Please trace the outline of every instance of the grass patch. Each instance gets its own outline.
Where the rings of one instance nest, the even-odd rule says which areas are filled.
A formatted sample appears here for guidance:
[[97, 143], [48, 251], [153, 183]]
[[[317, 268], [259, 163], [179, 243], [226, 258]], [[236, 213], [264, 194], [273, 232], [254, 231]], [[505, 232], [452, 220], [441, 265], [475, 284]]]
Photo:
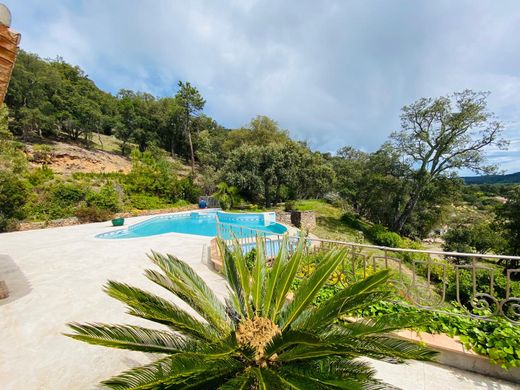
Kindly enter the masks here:
[[[94, 133], [92, 136], [92, 148], [104, 151], [113, 153], [120, 154], [121, 150], [121, 141], [114, 136], [106, 136], [108, 135]], [[137, 146], [133, 144], [129, 144], [129, 149]]]
[[364, 233], [371, 225], [364, 221], [358, 219], [352, 216], [344, 217], [349, 215], [341, 208], [335, 206], [322, 200], [300, 200], [295, 203], [295, 206], [298, 211], [308, 211], [312, 210], [316, 212], [317, 218], [317, 226], [311, 232], [320, 238], [344, 241], [353, 242], [358, 242], [362, 241], [369, 243]]

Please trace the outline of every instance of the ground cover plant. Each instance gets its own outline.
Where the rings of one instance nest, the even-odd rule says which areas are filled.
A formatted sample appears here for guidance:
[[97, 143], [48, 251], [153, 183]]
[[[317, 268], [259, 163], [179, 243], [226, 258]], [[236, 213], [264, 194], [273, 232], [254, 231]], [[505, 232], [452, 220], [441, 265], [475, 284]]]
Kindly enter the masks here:
[[377, 319], [343, 324], [337, 324], [338, 317], [355, 310], [363, 310], [387, 297], [390, 293], [385, 287], [390, 275], [389, 271], [378, 272], [359, 282], [349, 286], [315, 307], [312, 302], [347, 253], [347, 249], [333, 249], [327, 252], [311, 274], [293, 293], [292, 299], [287, 298], [301, 263], [305, 261], [303, 240], [291, 255], [284, 244], [270, 269], [266, 265], [262, 241], [258, 240], [252, 269], [248, 269], [245, 258], [240, 249], [231, 250], [221, 242], [220, 246], [224, 260], [225, 276], [231, 290], [224, 304], [190, 267], [175, 257], [151, 253], [150, 258], [162, 271], [146, 270], [146, 277], [180, 298], [202, 317], [202, 321], [171, 302], [138, 288], [110, 280], [105, 288], [108, 294], [129, 306], [129, 314], [165, 325], [164, 331], [126, 325], [88, 324], [70, 324], [72, 331], [68, 336], [92, 344], [161, 354], [158, 360], [148, 365], [131, 369], [102, 383], [106, 386], [117, 389], [291, 389], [337, 389], [386, 388], [385, 384], [374, 378], [374, 372], [366, 362], [356, 359], [361, 356], [398, 362], [408, 359], [428, 360], [435, 356], [433, 352], [420, 345], [390, 337], [389, 332], [418, 322], [418, 315], [381, 316]]
[[357, 312], [359, 316], [376, 318], [381, 316], [417, 313], [430, 319], [421, 325], [414, 327], [415, 330], [431, 333], [444, 333], [452, 337], [457, 336], [466, 348], [488, 357], [492, 363], [501, 365], [503, 368], [520, 367], [520, 327], [504, 319], [497, 319], [493, 321], [480, 320], [467, 316], [462, 308], [455, 304], [442, 310], [447, 313], [426, 311], [397, 302], [382, 301]]
[[[461, 303], [457, 302], [455, 271], [450, 267], [445, 276], [442, 266], [448, 262], [438, 260], [428, 269], [434, 288], [440, 293], [443, 280], [447, 283], [446, 302], [433, 311], [417, 308], [411, 305], [410, 301], [403, 299], [402, 285], [392, 285], [388, 299], [374, 304], [364, 309], [357, 309], [344, 317], [350, 321], [352, 317], [376, 318], [387, 315], [416, 314], [429, 320], [414, 326], [414, 330], [433, 334], [444, 333], [451, 337], [457, 336], [467, 349], [489, 358], [491, 362], [505, 368], [520, 367], [520, 327], [505, 318], [490, 316], [496, 308], [492, 301], [486, 310], [471, 300], [473, 288], [471, 271], [465, 270], [459, 272], [459, 298]], [[365, 267], [362, 261], [356, 261], [352, 256], [332, 274], [313, 300], [313, 304], [318, 307], [354, 281], [361, 280], [376, 272], [371, 266]], [[323, 258], [323, 251], [310, 253], [302, 263], [292, 286], [296, 289], [314, 270]], [[494, 297], [505, 300], [506, 280], [498, 271], [494, 278]], [[490, 286], [490, 273], [476, 273], [477, 292], [483, 292]], [[520, 283], [514, 280], [509, 282], [510, 296], [520, 296]], [[506, 315], [513, 320], [518, 318], [511, 303], [503, 307]], [[428, 270], [424, 265], [416, 263], [417, 278], [426, 277]], [[406, 258], [408, 266], [412, 260], [420, 260], [420, 254], [415, 254], [414, 258]], [[439, 301], [441, 295], [433, 294], [431, 303]], [[489, 319], [481, 319], [470, 317], [469, 312]], [[350, 267], [353, 261], [354, 267]], [[405, 283], [411, 283], [411, 279]]]

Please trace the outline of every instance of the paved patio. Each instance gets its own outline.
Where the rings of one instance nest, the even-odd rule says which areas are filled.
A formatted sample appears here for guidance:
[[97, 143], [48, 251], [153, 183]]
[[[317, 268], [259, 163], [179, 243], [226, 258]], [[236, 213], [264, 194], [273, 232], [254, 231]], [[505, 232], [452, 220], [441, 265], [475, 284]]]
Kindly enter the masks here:
[[[82, 322], [129, 323], [150, 326], [154, 324], [125, 314], [124, 305], [102, 293], [102, 287], [109, 278], [140, 287], [171, 299], [167, 292], [147, 280], [143, 274], [145, 269], [155, 267], [145, 256], [151, 250], [176, 255], [191, 265], [221, 297], [226, 294], [225, 281], [201, 262], [210, 238], [176, 234], [125, 240], [102, 240], [94, 238], [96, 234], [114, 229], [108, 222], [32, 231], [0, 234], [0, 278], [6, 281], [11, 293], [9, 298], [0, 301], [0, 388], [5, 389], [96, 389], [98, 382], [133, 366], [151, 361], [155, 356], [141, 353], [93, 346], [64, 337], [62, 333], [67, 331], [65, 324], [73, 321]], [[397, 366], [374, 361], [379, 377], [394, 385], [406, 389], [436, 389], [441, 385], [447, 389], [513, 389], [519, 387], [482, 376], [438, 365], [414, 362], [406, 366]], [[147, 216], [128, 219], [128, 225], [147, 219]]]

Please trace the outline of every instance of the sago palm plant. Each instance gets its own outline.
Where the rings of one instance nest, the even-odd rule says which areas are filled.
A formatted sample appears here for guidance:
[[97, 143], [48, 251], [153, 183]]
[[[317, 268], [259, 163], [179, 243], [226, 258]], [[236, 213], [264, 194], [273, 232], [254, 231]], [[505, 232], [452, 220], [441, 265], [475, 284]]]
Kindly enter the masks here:
[[172, 302], [138, 288], [112, 281], [106, 285], [106, 293], [129, 306], [129, 314], [164, 325], [164, 331], [128, 325], [87, 324], [68, 324], [75, 332], [67, 336], [93, 344], [159, 354], [158, 360], [150, 364], [132, 369], [103, 382], [105, 386], [116, 389], [337, 389], [384, 388], [384, 384], [374, 379], [374, 372], [366, 362], [357, 358], [364, 356], [398, 362], [407, 359], [429, 360], [434, 353], [420, 345], [390, 337], [389, 332], [411, 325], [411, 317], [382, 317], [375, 321], [337, 322], [338, 318], [358, 309], [364, 308], [387, 297], [389, 293], [383, 286], [389, 277], [389, 271], [382, 271], [344, 289], [318, 307], [311, 304], [319, 291], [347, 254], [347, 249], [334, 249], [327, 252], [313, 273], [290, 295], [292, 283], [305, 256], [303, 241], [289, 254], [287, 242], [283, 244], [271, 268], [266, 266], [263, 241], [259, 239], [253, 269], [249, 271], [240, 247], [235, 243], [230, 250], [223, 242], [219, 242], [224, 259], [225, 277], [229, 286], [229, 294], [223, 303], [199, 276], [186, 264], [177, 258], [153, 253], [149, 258], [163, 271], [147, 270], [146, 276], [187, 303], [198, 315], [184, 310]]

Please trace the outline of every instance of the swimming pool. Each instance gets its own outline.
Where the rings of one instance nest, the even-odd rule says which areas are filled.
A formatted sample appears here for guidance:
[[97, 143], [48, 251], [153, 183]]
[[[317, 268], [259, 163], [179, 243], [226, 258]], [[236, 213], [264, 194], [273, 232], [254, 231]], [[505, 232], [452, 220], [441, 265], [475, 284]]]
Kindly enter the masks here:
[[246, 213], [242, 214], [234, 213], [228, 213], [220, 211], [197, 211], [195, 212], [181, 213], [157, 216], [140, 223], [130, 226], [126, 229], [122, 229], [104, 233], [97, 235], [96, 238], [107, 239], [120, 239], [144, 237], [170, 233], [179, 233], [197, 235], [212, 237], [217, 236], [217, 219], [227, 227], [220, 236], [224, 239], [230, 239], [234, 236], [238, 238], [252, 233], [250, 229], [261, 231], [267, 235], [274, 234], [284, 234], [288, 229], [280, 224], [275, 222], [275, 213]]

